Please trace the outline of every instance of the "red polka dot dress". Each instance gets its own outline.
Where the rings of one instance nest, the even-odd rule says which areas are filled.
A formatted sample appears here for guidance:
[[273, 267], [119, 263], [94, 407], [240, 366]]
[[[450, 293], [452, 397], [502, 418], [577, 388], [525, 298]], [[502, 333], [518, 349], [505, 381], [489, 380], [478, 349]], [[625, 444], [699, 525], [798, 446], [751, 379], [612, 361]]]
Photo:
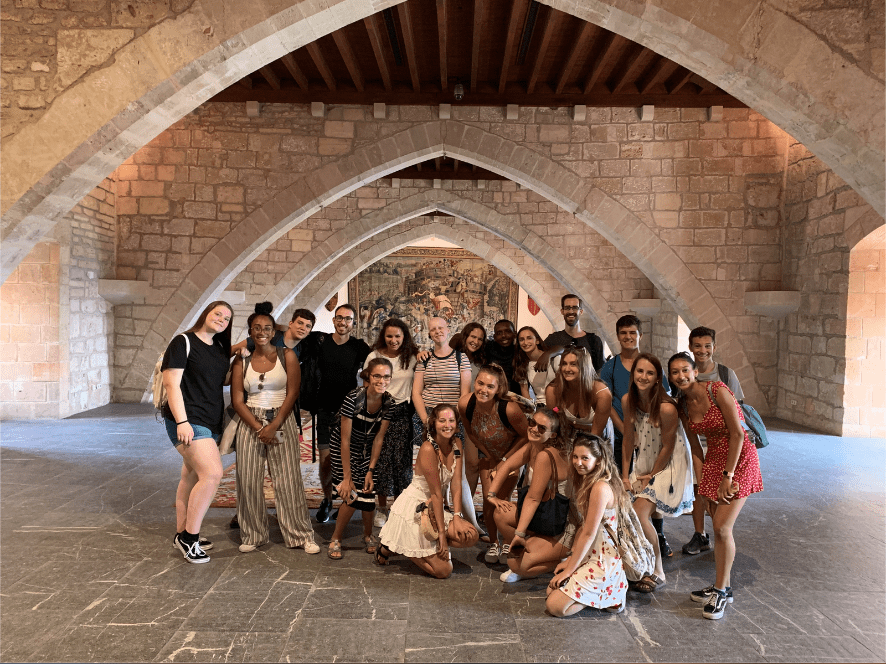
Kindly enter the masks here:
[[[714, 501], [718, 500], [717, 491], [722, 481], [728, 454], [729, 433], [719, 406], [714, 402], [719, 389], [730, 389], [721, 381], [711, 381], [710, 390], [705, 389], [710, 406], [702, 421], [697, 423], [689, 419], [689, 429], [696, 434], [705, 436], [708, 448], [698, 489], [698, 493]], [[744, 498], [751, 494], [764, 491], [756, 446], [750, 441], [748, 434], [744, 432], [743, 444], [733, 480], [738, 483], [739, 489], [736, 498]], [[739, 419], [745, 421], [740, 406], [736, 403]]]
[[617, 508], [613, 507], [604, 511], [603, 520], [599, 526], [594, 541], [583, 562], [560, 589], [564, 593], [571, 599], [590, 607], [600, 609], [617, 606], [625, 602], [628, 583], [618, 551], [604, 527], [604, 523], [608, 524], [615, 533], [617, 529]]

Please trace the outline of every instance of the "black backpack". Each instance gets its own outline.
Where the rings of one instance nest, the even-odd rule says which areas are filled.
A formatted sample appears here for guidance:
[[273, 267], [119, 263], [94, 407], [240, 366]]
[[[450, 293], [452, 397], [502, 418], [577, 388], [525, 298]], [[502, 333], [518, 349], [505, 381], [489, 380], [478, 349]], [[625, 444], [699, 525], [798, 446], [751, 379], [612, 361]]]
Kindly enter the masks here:
[[319, 391], [321, 380], [321, 374], [319, 366], [320, 356], [319, 352], [327, 334], [320, 332], [313, 332], [302, 342], [303, 346], [300, 356], [301, 380], [298, 403], [300, 408], [315, 415], [320, 409]]

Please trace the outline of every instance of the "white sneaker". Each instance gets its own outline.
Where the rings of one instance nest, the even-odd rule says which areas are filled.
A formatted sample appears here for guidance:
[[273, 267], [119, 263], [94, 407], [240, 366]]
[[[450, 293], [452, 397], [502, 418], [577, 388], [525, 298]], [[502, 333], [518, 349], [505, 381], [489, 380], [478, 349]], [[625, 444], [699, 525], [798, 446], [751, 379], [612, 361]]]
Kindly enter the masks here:
[[505, 583], [512, 583], [521, 580], [523, 577], [516, 573], [510, 570], [507, 570], [500, 575], [500, 580]]
[[306, 542], [303, 548], [306, 554], [318, 554], [321, 550], [320, 546], [313, 541]]
[[244, 543], [239, 546], [239, 551], [243, 553], [247, 553], [256, 550], [257, 546], [258, 545], [246, 544]]
[[377, 509], [374, 518], [373, 523], [374, 527], [383, 527], [387, 520], [387, 514], [380, 509]]
[[510, 551], [510, 544], [503, 544], [500, 549], [499, 558], [499, 564], [507, 565], [507, 561], [508, 555]]
[[498, 543], [491, 543], [485, 555], [485, 561], [488, 563], [498, 563], [499, 561], [500, 549]]

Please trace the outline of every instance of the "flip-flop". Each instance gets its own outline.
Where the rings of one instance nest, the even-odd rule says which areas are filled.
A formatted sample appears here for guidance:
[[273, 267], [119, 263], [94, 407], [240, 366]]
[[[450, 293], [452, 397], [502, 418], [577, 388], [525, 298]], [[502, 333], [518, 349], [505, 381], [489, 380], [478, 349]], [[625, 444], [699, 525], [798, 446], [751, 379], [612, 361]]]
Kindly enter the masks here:
[[341, 543], [338, 539], [330, 541], [327, 553], [328, 557], [333, 560], [341, 560], [343, 556], [342, 552]]

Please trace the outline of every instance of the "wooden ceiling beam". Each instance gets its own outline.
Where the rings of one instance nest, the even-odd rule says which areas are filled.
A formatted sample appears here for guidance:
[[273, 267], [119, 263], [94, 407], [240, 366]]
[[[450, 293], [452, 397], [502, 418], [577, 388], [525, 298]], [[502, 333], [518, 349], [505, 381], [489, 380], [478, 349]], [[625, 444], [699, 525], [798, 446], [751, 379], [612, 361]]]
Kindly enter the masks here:
[[437, 156], [434, 160], [435, 170], [439, 172], [441, 170], [441, 166], [442, 158]]
[[625, 66], [621, 74], [614, 83], [612, 88], [612, 92], [617, 93], [623, 91], [625, 87], [634, 82], [642, 69], [650, 52], [643, 45], [636, 44], [626, 61]]
[[709, 94], [713, 92], [717, 89], [717, 86], [708, 80], [704, 79], [699, 76], [697, 79], [700, 80], [699, 86], [701, 87], [700, 94]]
[[557, 24], [563, 14], [552, 8], [548, 12], [548, 16], [543, 31], [541, 42], [527, 82], [527, 92], [532, 93], [540, 75], [541, 69], [543, 63]]
[[606, 41], [603, 45], [599, 56], [596, 60], [584, 84], [583, 91], [585, 95], [589, 94], [591, 90], [603, 73], [611, 67], [614, 59], [616, 58], [623, 40], [621, 36], [612, 32]]
[[380, 72], [385, 90], [388, 92], [392, 91], [391, 77], [380, 35], [373, 15], [364, 18], [364, 22], [370, 41]]
[[693, 72], [687, 69], [681, 67], [676, 70], [666, 82], [666, 87], [668, 94], [672, 95], [678, 92], [690, 79], [693, 75]]
[[458, 159], [454, 159], [453, 162], [453, 172], [456, 173], [457, 173], [458, 169], [460, 163]]
[[332, 91], [337, 91], [337, 85], [334, 77], [319, 47], [318, 42], [314, 41], [305, 46], [314, 63], [317, 67], [328, 88]]
[[486, 0], [474, 0], [474, 8], [472, 38], [471, 61], [471, 69], [470, 92], [476, 92], [478, 83], [479, 71], [480, 49], [483, 22], [486, 6]]
[[448, 56], [447, 52], [448, 36], [448, 13], [447, 0], [436, 0], [439, 51], [441, 88], [443, 91], [447, 90], [448, 84]]
[[359, 92], [363, 92], [365, 87], [364, 78], [347, 38], [342, 29], [332, 32], [333, 39], [351, 76], [355, 86]]
[[660, 55], [659, 58], [653, 65], [637, 82], [638, 91], [642, 94], [647, 92], [664, 81], [676, 65], [672, 61]]
[[280, 79], [275, 72], [271, 68], [269, 64], [260, 68], [259, 71], [265, 79], [274, 90], [281, 90], [281, 84]]
[[281, 60], [284, 65], [299, 87], [304, 90], [307, 90], [309, 85], [308, 80], [297, 64], [292, 54], [290, 53], [283, 56]]
[[238, 84], [247, 89], [251, 90], [253, 87], [253, 82], [250, 75], [246, 75], [238, 81]]
[[397, 6], [403, 38], [410, 75], [414, 92], [420, 92], [420, 83], [413, 30], [410, 14], [409, 6], [407, 2], [403, 2]]
[[558, 80], [555, 86], [555, 94], [561, 94], [565, 86], [568, 81], [581, 52], [595, 27], [593, 24], [582, 21], [582, 26], [578, 37], [573, 44], [570, 52], [563, 66]]
[[502, 62], [498, 89], [499, 95], [505, 91], [510, 63], [514, 55], [514, 48], [517, 42], [519, 33], [518, 26], [518, 22], [525, 12], [526, 0], [513, 0], [511, 7], [507, 31], [508, 29]]

